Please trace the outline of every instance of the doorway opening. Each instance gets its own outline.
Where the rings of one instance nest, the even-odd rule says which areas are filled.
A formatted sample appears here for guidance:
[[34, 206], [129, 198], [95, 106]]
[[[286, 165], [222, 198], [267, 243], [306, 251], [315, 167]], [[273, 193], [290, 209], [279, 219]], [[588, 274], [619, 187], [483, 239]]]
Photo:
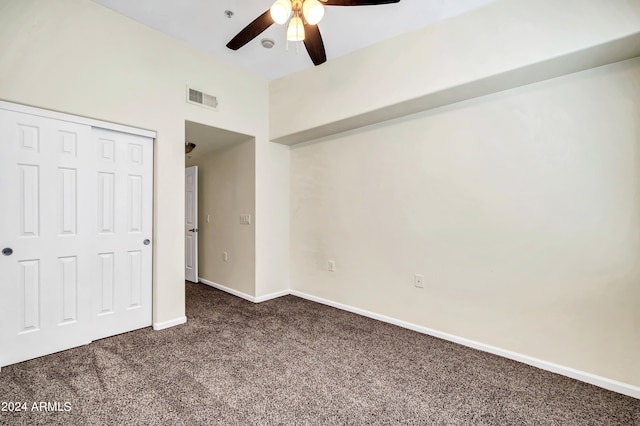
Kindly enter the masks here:
[[255, 284], [255, 137], [185, 120], [185, 143], [195, 144], [189, 153], [185, 152], [185, 281], [202, 283], [227, 290], [251, 294]]

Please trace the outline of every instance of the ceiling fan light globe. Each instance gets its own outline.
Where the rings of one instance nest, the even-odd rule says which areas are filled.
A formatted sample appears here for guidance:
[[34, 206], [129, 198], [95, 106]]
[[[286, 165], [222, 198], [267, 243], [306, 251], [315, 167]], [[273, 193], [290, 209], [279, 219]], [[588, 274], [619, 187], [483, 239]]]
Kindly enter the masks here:
[[292, 41], [302, 41], [305, 39], [305, 35], [303, 23], [301, 18], [295, 15], [291, 20], [288, 27], [287, 32], [287, 40]]
[[303, 5], [303, 14], [306, 20], [309, 24], [314, 25], [320, 22], [324, 15], [324, 8], [322, 4], [317, 0], [306, 0]]
[[291, 13], [291, 2], [288, 0], [276, 0], [273, 4], [270, 9], [270, 14], [275, 23], [282, 25], [287, 21]]

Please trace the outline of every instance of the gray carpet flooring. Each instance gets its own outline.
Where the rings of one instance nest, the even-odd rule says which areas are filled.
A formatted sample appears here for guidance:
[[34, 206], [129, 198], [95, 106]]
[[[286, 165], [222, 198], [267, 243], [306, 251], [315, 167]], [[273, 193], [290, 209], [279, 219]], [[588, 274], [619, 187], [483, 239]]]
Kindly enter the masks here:
[[[28, 412], [0, 413], [0, 424], [85, 425], [253, 425], [363, 425], [367, 424], [534, 425], [640, 425], [640, 401], [519, 363], [291, 296], [255, 305], [203, 285], [187, 284], [187, 324], [160, 331], [145, 329], [97, 341], [82, 347], [3, 368], [0, 374], [0, 401], [28, 402]], [[61, 412], [31, 411], [33, 402], [58, 402]]]

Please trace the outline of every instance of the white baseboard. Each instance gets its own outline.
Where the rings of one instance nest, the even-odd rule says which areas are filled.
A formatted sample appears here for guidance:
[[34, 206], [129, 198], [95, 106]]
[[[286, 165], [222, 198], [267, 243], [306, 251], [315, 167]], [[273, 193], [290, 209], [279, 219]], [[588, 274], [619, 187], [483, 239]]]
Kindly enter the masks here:
[[157, 331], [161, 330], [182, 324], [186, 323], [187, 321], [187, 316], [183, 316], [172, 320], [156, 323], [153, 323], [153, 329]]
[[199, 282], [236, 296], [254, 303], [260, 303], [269, 300], [288, 295], [290, 294], [290, 290], [285, 290], [257, 297], [251, 296], [247, 294], [231, 288], [213, 282], [199, 277]]
[[584, 382], [635, 398], [640, 399], [640, 387], [635, 386], [571, 368], [489, 345], [432, 329], [362, 309], [318, 297], [291, 289], [290, 294], [312, 301], [381, 321], [452, 342], [510, 359]]
[[291, 290], [285, 290], [277, 292], [276, 292], [261, 296], [255, 298], [255, 303], [259, 303], [291, 294]]
[[224, 286], [202, 278], [197, 279], [202, 283], [220, 290], [249, 301], [255, 303], [256, 303], [256, 298], [247, 294], [231, 288]]

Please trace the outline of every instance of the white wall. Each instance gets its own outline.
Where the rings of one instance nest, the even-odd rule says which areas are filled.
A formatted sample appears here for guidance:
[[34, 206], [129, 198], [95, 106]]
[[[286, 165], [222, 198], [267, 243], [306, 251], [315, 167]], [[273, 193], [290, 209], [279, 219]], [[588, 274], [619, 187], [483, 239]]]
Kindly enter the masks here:
[[[635, 59], [436, 109], [406, 118], [291, 147], [291, 286], [296, 290], [633, 385], [640, 385], [638, 364], [640, 315], [640, 158], [640, 59]], [[413, 273], [425, 274], [425, 288], [414, 288]], [[327, 259], [336, 260], [337, 272], [327, 272]], [[332, 92], [317, 100], [319, 109], [330, 101]]]
[[[185, 120], [256, 136], [256, 163], [260, 165], [263, 174], [270, 174], [270, 163], [263, 165], [262, 145], [268, 146], [268, 87], [267, 82], [88, 0], [0, 0], [0, 99], [158, 131], [155, 145], [154, 286], [154, 323], [174, 320], [184, 315], [184, 148]], [[218, 112], [187, 104], [185, 100], [185, 88], [187, 84], [218, 96], [220, 103]], [[278, 221], [287, 216], [288, 204], [276, 206], [256, 206], [256, 215], [266, 223], [270, 222], [269, 214], [283, 213], [272, 220]], [[260, 247], [287, 245], [266, 235]], [[286, 271], [288, 265], [284, 261], [275, 272]], [[286, 284], [286, 275], [274, 278]]]
[[[249, 140], [198, 157], [197, 161], [187, 161], [187, 166], [198, 165], [198, 177], [199, 251], [198, 255], [199, 277], [255, 297], [255, 228], [253, 219], [255, 214], [255, 140]], [[240, 214], [250, 214], [252, 218], [252, 225], [241, 225], [239, 219]], [[228, 253], [227, 261], [223, 261], [223, 251]], [[211, 219], [207, 223], [207, 215]]]

